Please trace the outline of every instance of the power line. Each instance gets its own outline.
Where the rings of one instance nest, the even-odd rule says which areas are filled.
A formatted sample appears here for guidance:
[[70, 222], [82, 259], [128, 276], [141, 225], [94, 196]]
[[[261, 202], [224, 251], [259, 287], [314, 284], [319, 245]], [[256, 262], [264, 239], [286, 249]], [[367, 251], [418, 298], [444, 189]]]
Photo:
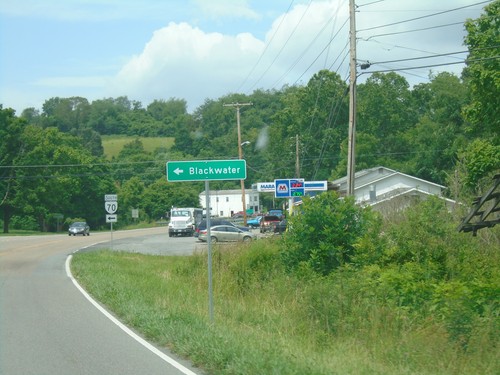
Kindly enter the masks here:
[[439, 28], [453, 26], [457, 25], [461, 25], [464, 23], [462, 22], [454, 22], [456, 23], [451, 23], [447, 24], [428, 27], [424, 28], [408, 30], [404, 31], [388, 33], [380, 34], [373, 35], [365, 39], [366, 38], [359, 38], [364, 41], [368, 41], [371, 39], [379, 37], [389, 36], [403, 34], [415, 32], [425, 31]]
[[292, 0], [289, 5], [287, 11], [286, 9], [285, 15], [281, 20], [278, 26], [275, 30], [269, 41], [266, 45], [263, 51], [254, 65], [244, 80], [240, 85], [236, 91], [237, 92], [239, 92], [244, 85], [245, 85], [249, 78], [255, 70], [258, 65], [274, 39], [274, 38], [280, 29], [294, 2], [294, 0]]
[[[330, 47], [331, 43], [345, 26], [347, 24], [348, 18], [333, 37], [329, 40], [327, 44], [323, 49], [298, 78], [295, 83], [296, 84], [307, 72], [321, 56], [326, 50]], [[341, 55], [340, 53], [335, 60], [336, 61]]]
[[375, 62], [371, 62], [367, 61], [368, 66], [369, 65], [384, 64], [389, 63], [400, 62], [418, 60], [432, 58], [447, 56], [458, 54], [467, 53], [470, 51], [457, 51], [459, 52], [454, 52], [439, 54], [437, 54], [429, 56], [418, 57], [410, 58], [395, 60], [385, 61]]
[[[400, 68], [380, 70], [367, 72], [366, 73], [380, 73], [398, 71], [412, 70], [416, 69], [429, 68], [441, 66], [445, 66], [459, 64], [465, 64], [473, 62], [477, 62], [491, 60], [499, 59], [500, 55], [499, 55], [491, 57], [474, 59], [466, 59], [462, 61], [444, 63], [419, 66], [411, 67]], [[364, 72], [363, 71], [360, 75], [365, 73]]]
[[452, 12], [463, 9], [469, 8], [475, 6], [480, 5], [491, 2], [491, 0], [487, 0], [489, 1], [484, 1], [477, 3], [464, 6], [452, 9], [439, 12], [427, 15], [414, 18], [387, 24], [375, 26], [373, 27], [362, 29], [357, 30], [357, 32], [361, 32], [366, 31], [392, 26], [400, 24], [414, 21], [431, 17]]
[[30, 165], [16, 165], [0, 166], [0, 169], [15, 168], [15, 169], [32, 168], [48, 168], [81, 167], [106, 166], [120, 165], [143, 164], [158, 163], [162, 161], [152, 160], [150, 161], [124, 162], [116, 162], [98, 163], [94, 163], [82, 164], [84, 163], [76, 164], [52, 164]]
[[250, 90], [254, 89], [256, 85], [260, 82], [265, 75], [269, 71], [276, 61], [281, 54], [288, 43], [297, 30], [302, 21], [307, 13], [311, 5], [312, 1], [313, 0], [310, 0], [308, 5], [301, 17], [299, 21], [295, 26], [291, 33], [273, 60], [268, 67], [250, 88]]
[[[0, 177], [0, 180], [17, 179], [50, 179], [70, 177], [83, 177], [104, 176], [108, 176], [109, 172], [103, 173], [97, 173], [92, 173], [65, 174], [57, 175], [29, 175], [9, 177]], [[397, 152], [386, 152], [363, 154], [357, 154], [358, 158], [376, 157], [389, 156], [399, 156], [423, 154], [431, 152], [441, 152], [450, 151], [447, 149], [427, 149], [429, 150]], [[340, 160], [343, 156], [339, 154], [331, 155], [325, 155], [323, 150], [320, 155], [313, 157], [302, 157], [301, 160], [306, 165], [313, 167], [315, 167], [317, 162], [319, 162], [325, 159], [334, 160]], [[247, 167], [257, 173], [264, 174], [269, 171], [265, 165], [259, 166], [248, 164], [247, 160]], [[124, 175], [139, 175], [134, 171], [128, 172], [120, 172]], [[291, 160], [287, 165], [293, 169], [295, 161]], [[225, 156], [221, 155], [215, 158], [228, 158]], [[259, 172], [259, 168], [266, 168], [261, 172]], [[283, 167], [277, 167], [276, 170], [279, 170]], [[146, 173], [140, 173], [140, 175], [146, 175]], [[32, 167], [39, 167], [38, 164]], [[153, 164], [155, 161], [151, 161]]]

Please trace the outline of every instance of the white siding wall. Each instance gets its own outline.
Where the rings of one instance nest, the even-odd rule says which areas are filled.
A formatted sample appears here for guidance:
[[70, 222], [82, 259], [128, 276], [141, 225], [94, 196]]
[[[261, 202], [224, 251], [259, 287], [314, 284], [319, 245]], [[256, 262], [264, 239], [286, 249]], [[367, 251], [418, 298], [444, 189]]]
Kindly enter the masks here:
[[[239, 212], [243, 210], [243, 206], [241, 197], [241, 190], [211, 190], [209, 198], [212, 216], [231, 217], [233, 213]], [[246, 208], [249, 209], [253, 208], [256, 211], [260, 211], [260, 206], [259, 193], [254, 191], [245, 189], [246, 203]], [[206, 210], [206, 198], [204, 190], [199, 196], [199, 200], [202, 207]]]

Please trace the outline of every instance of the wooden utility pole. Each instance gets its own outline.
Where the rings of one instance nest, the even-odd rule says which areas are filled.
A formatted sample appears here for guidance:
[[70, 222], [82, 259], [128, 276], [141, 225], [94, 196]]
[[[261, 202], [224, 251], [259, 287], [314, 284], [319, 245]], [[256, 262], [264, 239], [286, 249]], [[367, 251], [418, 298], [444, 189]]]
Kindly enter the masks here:
[[350, 89], [349, 112], [349, 123], [348, 146], [347, 178], [347, 195], [354, 196], [355, 157], [355, 145], [356, 123], [356, 80], [357, 76], [356, 65], [356, 36], [355, 13], [355, 0], [349, 0], [350, 28]]
[[[231, 107], [236, 107], [237, 121], [238, 148], [238, 153], [239, 159], [243, 159], [242, 146], [241, 132], [240, 125], [240, 107], [253, 105], [253, 103], [233, 103], [229, 104], [225, 104], [222, 106]], [[243, 218], [243, 222], [245, 226], [247, 225], [246, 204], [246, 196], [245, 189], [244, 180], [240, 180], [241, 186], [242, 196]]]
[[295, 177], [298, 178], [300, 177], [300, 173], [299, 154], [299, 136], [297, 133], [296, 138], [296, 153], [295, 172]]

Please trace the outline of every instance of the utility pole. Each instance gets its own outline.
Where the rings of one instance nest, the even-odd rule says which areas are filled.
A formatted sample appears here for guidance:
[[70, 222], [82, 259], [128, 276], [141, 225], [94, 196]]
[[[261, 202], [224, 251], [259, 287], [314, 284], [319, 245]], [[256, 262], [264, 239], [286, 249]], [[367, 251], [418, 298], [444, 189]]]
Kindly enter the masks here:
[[298, 178], [300, 177], [300, 173], [299, 154], [299, 136], [297, 133], [296, 138], [296, 153], [295, 172], [295, 177]]
[[355, 155], [355, 145], [356, 123], [356, 80], [357, 76], [356, 65], [356, 35], [355, 12], [355, 0], [349, 0], [350, 28], [350, 89], [349, 112], [349, 123], [348, 146], [347, 177], [347, 195], [352, 196], [354, 195]]
[[[239, 159], [243, 159], [242, 146], [241, 132], [240, 125], [240, 107], [253, 105], [253, 103], [240, 103], [236, 102], [238, 103], [224, 104], [222, 106], [229, 107], [236, 107], [237, 121], [238, 148], [238, 153]], [[243, 222], [245, 226], [247, 225], [246, 204], [246, 196], [245, 189], [244, 180], [240, 180], [241, 186], [242, 197], [243, 217]]]

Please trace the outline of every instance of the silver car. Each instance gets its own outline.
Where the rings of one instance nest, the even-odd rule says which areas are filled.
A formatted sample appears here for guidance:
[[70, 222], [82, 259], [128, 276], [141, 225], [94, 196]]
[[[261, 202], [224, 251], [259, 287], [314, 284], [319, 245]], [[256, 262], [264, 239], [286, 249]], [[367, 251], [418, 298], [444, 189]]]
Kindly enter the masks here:
[[89, 225], [85, 222], [73, 222], [69, 227], [68, 231], [68, 235], [71, 236], [71, 235], [75, 236], [78, 234], [82, 234], [83, 236], [87, 235], [88, 237], [90, 234], [90, 230]]
[[[250, 241], [256, 238], [255, 234], [249, 231], [245, 231], [241, 229], [231, 225], [218, 225], [210, 228], [211, 234], [210, 232], [211, 242], [223, 242]], [[198, 238], [201, 241], [207, 241], [208, 237], [207, 233], [207, 229], [203, 229], [205, 230], [200, 230]]]

